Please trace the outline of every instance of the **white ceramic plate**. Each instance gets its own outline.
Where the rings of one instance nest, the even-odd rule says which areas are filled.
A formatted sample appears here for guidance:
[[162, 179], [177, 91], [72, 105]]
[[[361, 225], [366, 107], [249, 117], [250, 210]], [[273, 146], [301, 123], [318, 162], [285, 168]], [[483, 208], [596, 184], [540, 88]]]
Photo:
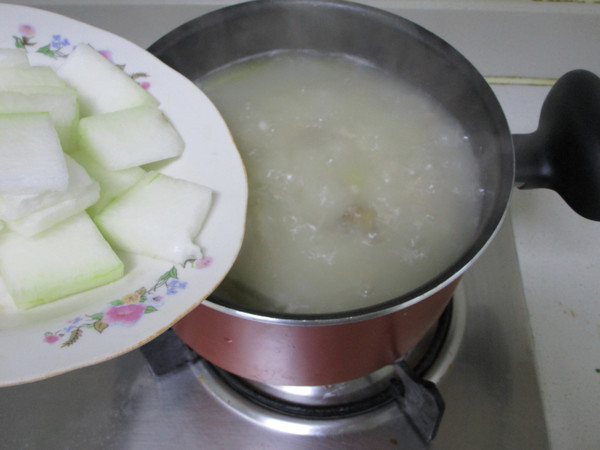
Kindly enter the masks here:
[[[134, 349], [155, 337], [191, 310], [210, 294], [225, 276], [237, 256], [243, 237], [247, 198], [247, 182], [242, 162], [224, 121], [213, 105], [195, 85], [141, 48], [115, 35], [80, 22], [53, 13], [21, 6], [0, 4], [0, 47], [25, 46], [32, 64], [58, 66], [78, 43], [88, 43], [121, 66], [160, 101], [162, 109], [183, 137], [186, 147], [183, 157], [160, 168], [161, 172], [200, 183], [213, 189], [215, 193], [213, 207], [198, 240], [205, 251], [205, 258], [179, 266], [134, 255], [121, 255], [126, 265], [126, 276], [118, 282], [24, 312], [6, 308], [0, 309], [0, 386], [30, 382], [103, 361]], [[0, 297], [7, 294], [0, 289]]]

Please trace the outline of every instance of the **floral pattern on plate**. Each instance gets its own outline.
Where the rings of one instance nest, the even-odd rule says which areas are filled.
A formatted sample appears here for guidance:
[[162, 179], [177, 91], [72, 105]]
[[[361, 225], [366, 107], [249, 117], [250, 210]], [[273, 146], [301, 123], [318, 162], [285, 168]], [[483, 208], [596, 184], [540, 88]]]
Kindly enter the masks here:
[[[65, 58], [74, 50], [75, 46], [71, 44], [69, 39], [60, 34], [53, 34], [51, 42], [44, 45], [40, 45], [35, 41], [36, 27], [30, 24], [23, 24], [18, 27], [18, 35], [13, 35], [15, 47], [33, 51], [53, 58]], [[145, 89], [150, 89], [150, 82], [142, 79], [149, 77], [145, 72], [136, 72], [128, 75], [136, 81]], [[125, 64], [119, 64], [113, 61], [111, 50], [98, 49], [98, 52], [104, 56], [124, 71], [125, 71]]]
[[[160, 277], [151, 288], [141, 287], [134, 292], [125, 295], [108, 303], [106, 309], [84, 317], [78, 316], [68, 321], [66, 326], [60, 330], [52, 332], [45, 332], [43, 340], [50, 345], [62, 341], [61, 347], [68, 347], [76, 343], [83, 334], [84, 330], [92, 329], [99, 333], [114, 325], [132, 327], [146, 314], [156, 312], [165, 304], [166, 296], [176, 295], [180, 291], [186, 289], [188, 283], [179, 279], [177, 268], [174, 266]], [[196, 269], [202, 269], [208, 267], [212, 264], [212, 258], [206, 256], [196, 260], [187, 260], [183, 265], [184, 269], [188, 265]]]

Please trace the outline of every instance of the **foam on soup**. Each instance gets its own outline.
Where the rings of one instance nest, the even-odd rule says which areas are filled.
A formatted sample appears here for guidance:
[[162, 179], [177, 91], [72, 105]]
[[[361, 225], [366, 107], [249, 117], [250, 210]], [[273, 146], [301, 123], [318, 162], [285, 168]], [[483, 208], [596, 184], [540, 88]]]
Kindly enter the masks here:
[[249, 200], [246, 233], [239, 257], [218, 292], [239, 304], [270, 311], [297, 313], [331, 313], [360, 308], [389, 300], [419, 287], [455, 262], [470, 244], [478, 225], [483, 197], [480, 175], [469, 141], [459, 123], [426, 95], [370, 66], [339, 55], [322, 55], [304, 52], [282, 52], [235, 63], [209, 75], [198, 84], [219, 109], [228, 124], [246, 166], [249, 185]]

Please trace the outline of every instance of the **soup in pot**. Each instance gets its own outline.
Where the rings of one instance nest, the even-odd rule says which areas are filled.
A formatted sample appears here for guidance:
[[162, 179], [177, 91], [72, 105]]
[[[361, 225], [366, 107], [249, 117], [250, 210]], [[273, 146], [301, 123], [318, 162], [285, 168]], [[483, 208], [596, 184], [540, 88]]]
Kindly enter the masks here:
[[459, 123], [431, 98], [411, 86], [364, 63], [339, 55], [323, 55], [306, 52], [280, 52], [231, 64], [197, 82], [221, 112], [230, 129], [247, 169], [249, 198], [246, 233], [238, 259], [217, 293], [238, 304], [264, 311], [310, 314], [340, 312], [369, 306], [400, 296], [419, 287], [455, 262], [470, 245], [478, 225], [483, 198], [480, 174], [469, 140]]

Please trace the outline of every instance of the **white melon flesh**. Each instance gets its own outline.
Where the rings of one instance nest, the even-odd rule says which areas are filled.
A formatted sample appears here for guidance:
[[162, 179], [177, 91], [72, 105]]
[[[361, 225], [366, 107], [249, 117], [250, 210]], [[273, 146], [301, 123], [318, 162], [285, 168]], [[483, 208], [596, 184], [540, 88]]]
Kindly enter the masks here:
[[157, 100], [121, 69], [88, 45], [80, 43], [75, 50], [67, 57], [65, 61], [57, 70], [57, 74], [66, 82], [77, 89], [80, 98], [81, 112], [82, 117], [116, 111], [146, 104], [158, 104]]
[[68, 177], [65, 159], [58, 135], [48, 113], [25, 113], [21, 114], [0, 114], [0, 193], [11, 194], [37, 194], [47, 191], [65, 191], [68, 185]]
[[41, 194], [16, 194], [12, 195], [8, 194], [0, 194], [0, 219], [9, 220], [16, 220], [41, 209], [54, 205], [63, 201], [67, 198], [77, 196], [90, 186], [97, 184], [88, 174], [86, 170], [74, 159], [68, 155], [64, 155], [68, 174], [68, 185], [66, 190], [62, 192], [58, 191], [48, 191]]
[[26, 67], [30, 66], [26, 50], [21, 48], [0, 48], [0, 68]]
[[107, 170], [86, 153], [82, 151], [77, 151], [71, 155], [75, 160], [85, 168], [87, 172], [100, 186], [100, 197], [98, 201], [87, 209], [88, 214], [93, 218], [106, 206], [138, 182], [143, 177], [146, 175], [146, 171], [139, 167], [131, 167], [133, 168], [117, 171]]
[[70, 153], [76, 149], [77, 129], [79, 118], [79, 106], [76, 90], [72, 88], [58, 87], [37, 87], [33, 89], [26, 88], [20, 92], [8, 91], [0, 91], [0, 114], [40, 112], [48, 112], [55, 127], [64, 151]]
[[196, 259], [202, 257], [202, 250], [194, 241], [199, 233], [210, 208], [212, 193], [209, 188], [184, 180], [150, 171], [145, 177], [123, 195], [106, 207], [94, 220], [108, 241], [117, 249], [165, 260], [180, 264], [189, 259]]
[[0, 91], [18, 91], [21, 89], [33, 86], [64, 87], [69, 86], [57, 74], [52, 68], [44, 66], [32, 66], [28, 67], [14, 67], [0, 68]]
[[75, 215], [84, 211], [98, 200], [100, 188], [97, 182], [90, 178], [85, 169], [69, 156], [65, 155], [68, 170], [69, 184], [66, 192], [50, 192], [34, 196], [4, 196], [0, 213], [10, 229], [28, 237], [33, 236]]
[[105, 168], [111, 170], [121, 170], [171, 158], [181, 155], [184, 149], [184, 142], [173, 126], [156, 105], [151, 105], [126, 109], [110, 113], [92, 116], [81, 119], [79, 123], [79, 143], [80, 149], [88, 153]]
[[15, 232], [4, 232], [0, 234], [0, 273], [17, 307], [23, 310], [106, 284], [122, 277], [124, 272], [124, 265], [105, 240], [87, 214], [82, 213], [32, 238], [26, 238]]

